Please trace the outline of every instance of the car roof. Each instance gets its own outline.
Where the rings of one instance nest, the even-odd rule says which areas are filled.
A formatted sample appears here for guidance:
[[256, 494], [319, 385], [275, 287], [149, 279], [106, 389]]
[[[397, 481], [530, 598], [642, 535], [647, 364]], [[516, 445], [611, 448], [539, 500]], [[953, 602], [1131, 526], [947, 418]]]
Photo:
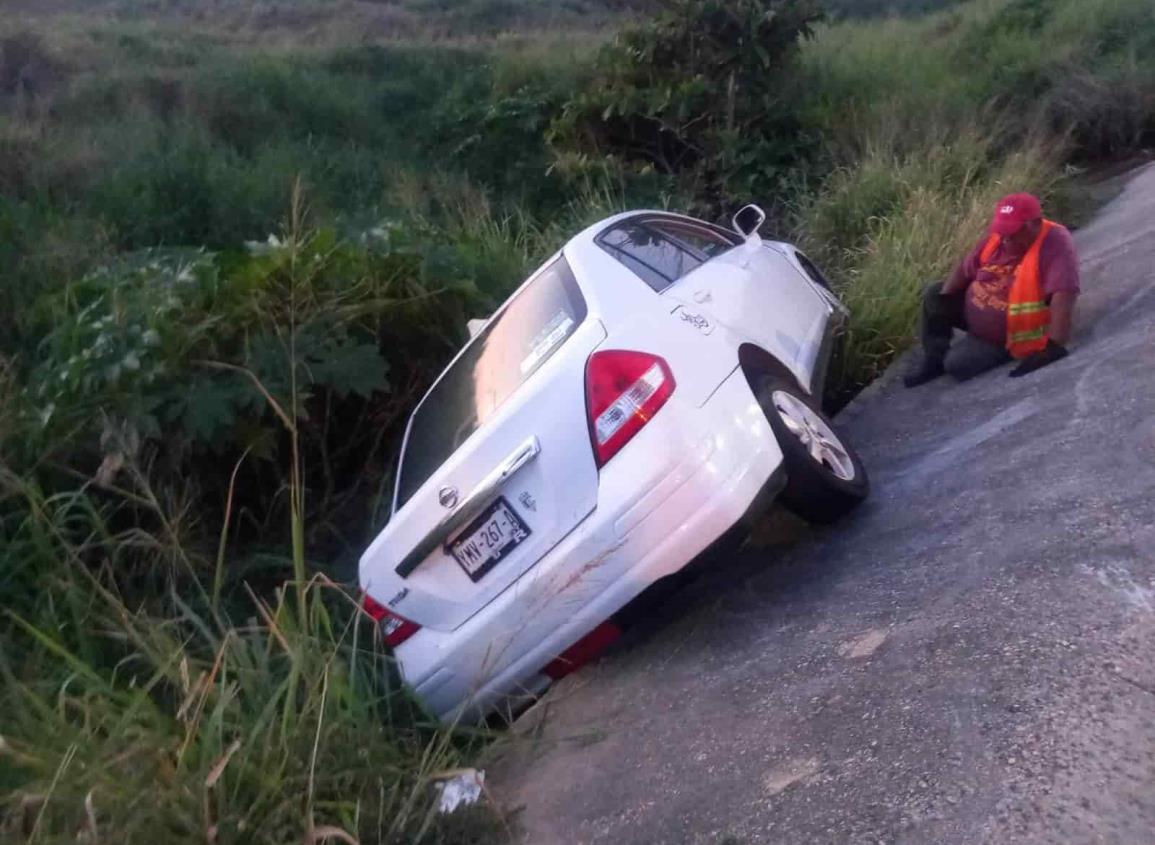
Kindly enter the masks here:
[[[698, 218], [659, 209], [635, 209], [606, 217], [588, 226], [573, 236], [560, 248], [528, 274], [517, 287], [512, 290], [491, 314], [483, 318], [486, 322], [503, 310], [518, 293], [558, 258], [576, 250], [580, 252], [590, 249], [600, 250], [594, 241], [601, 233], [622, 221], [637, 218], [662, 217], [673, 220], [680, 220], [698, 224], [712, 225]], [[628, 269], [623, 267], [624, 272], [629, 273]]]
[[[621, 222], [632, 219], [658, 217], [720, 228], [724, 228], [692, 216], [661, 209], [632, 209], [603, 218], [581, 230], [525, 277], [520, 284], [510, 292], [492, 313], [481, 319], [486, 323], [503, 310], [514, 297], [546, 268], [563, 255], [585, 254], [589, 249], [601, 253], [601, 248], [596, 245], [596, 238], [608, 229]], [[767, 245], [780, 248], [786, 245], [776, 241], [764, 240]], [[589, 292], [579, 274], [578, 283]], [[474, 331], [463, 346], [462, 351], [472, 340]], [[621, 266], [622, 272], [632, 275], [628, 268]]]
[[[595, 239], [606, 230], [623, 221], [638, 218], [661, 217], [672, 220], [679, 220], [706, 226], [716, 229], [724, 229], [741, 240], [743, 236], [722, 226], [688, 215], [660, 209], [635, 209], [606, 217], [588, 226], [572, 237], [566, 243], [561, 252], [568, 252], [573, 249], [583, 250], [596, 247]], [[763, 237], [762, 242], [781, 251], [790, 246], [785, 242]]]
[[581, 231], [567, 242], [567, 247], [577, 247], [592, 246], [597, 236], [617, 223], [634, 218], [659, 217], [675, 220], [680, 220], [699, 224], [712, 225], [698, 218], [659, 209], [639, 209], [624, 212], [602, 219]]

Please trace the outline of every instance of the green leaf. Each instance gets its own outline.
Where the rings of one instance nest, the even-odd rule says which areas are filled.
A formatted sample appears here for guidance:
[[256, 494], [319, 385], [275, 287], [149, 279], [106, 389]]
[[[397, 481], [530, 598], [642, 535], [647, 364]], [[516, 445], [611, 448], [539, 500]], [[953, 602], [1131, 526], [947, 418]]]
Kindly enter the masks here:
[[248, 401], [250, 391], [239, 375], [224, 374], [196, 377], [182, 389], [181, 397], [172, 409], [171, 416], [179, 418], [181, 426], [193, 440], [203, 445], [214, 445], [222, 433], [234, 424], [238, 409]]
[[382, 357], [376, 344], [349, 342], [328, 349], [324, 356], [307, 362], [307, 368], [312, 381], [318, 385], [327, 387], [344, 396], [351, 393], [368, 398], [373, 392], [386, 390], [388, 386], [387, 378], [388, 364]]

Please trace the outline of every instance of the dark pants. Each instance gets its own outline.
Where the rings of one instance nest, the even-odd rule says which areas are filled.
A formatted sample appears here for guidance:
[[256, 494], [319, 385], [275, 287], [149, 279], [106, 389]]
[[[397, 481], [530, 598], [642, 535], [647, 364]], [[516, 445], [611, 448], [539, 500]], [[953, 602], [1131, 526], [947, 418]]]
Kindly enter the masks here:
[[967, 333], [959, 341], [952, 344], [953, 329], [966, 330], [965, 315], [965, 292], [946, 295], [941, 294], [941, 282], [928, 285], [924, 291], [922, 305], [921, 340], [924, 352], [928, 360], [942, 362], [946, 371], [960, 381], [972, 378], [1010, 360], [1010, 355], [1004, 347], [994, 345]]

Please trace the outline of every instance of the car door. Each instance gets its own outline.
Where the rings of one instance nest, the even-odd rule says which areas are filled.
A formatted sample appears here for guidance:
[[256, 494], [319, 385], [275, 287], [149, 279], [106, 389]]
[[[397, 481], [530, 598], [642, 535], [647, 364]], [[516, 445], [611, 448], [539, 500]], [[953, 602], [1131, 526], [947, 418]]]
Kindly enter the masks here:
[[699, 314], [762, 346], [793, 371], [803, 384], [808, 384], [818, 359], [824, 330], [832, 311], [832, 305], [799, 270], [781, 249], [771, 244], [743, 241], [734, 245], [738, 238], [708, 226], [680, 220], [656, 220], [648, 224], [699, 253], [704, 261], [669, 287], [664, 295], [681, 304], [682, 312], [691, 316]]
[[809, 384], [818, 362], [823, 334], [834, 306], [778, 245], [749, 241], [734, 233], [692, 218], [653, 213], [625, 220], [600, 235], [597, 242], [673, 305], [670, 314], [695, 325], [722, 325], [734, 335], [766, 349], [790, 369], [802, 384]]

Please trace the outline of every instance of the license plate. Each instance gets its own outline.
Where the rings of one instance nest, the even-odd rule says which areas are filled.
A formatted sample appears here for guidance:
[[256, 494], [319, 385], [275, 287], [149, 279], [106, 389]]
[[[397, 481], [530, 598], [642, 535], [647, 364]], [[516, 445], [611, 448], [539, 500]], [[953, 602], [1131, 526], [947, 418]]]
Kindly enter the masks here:
[[448, 545], [448, 550], [471, 579], [476, 582], [508, 555], [523, 541], [530, 536], [531, 531], [504, 498], [499, 498], [483, 512]]

